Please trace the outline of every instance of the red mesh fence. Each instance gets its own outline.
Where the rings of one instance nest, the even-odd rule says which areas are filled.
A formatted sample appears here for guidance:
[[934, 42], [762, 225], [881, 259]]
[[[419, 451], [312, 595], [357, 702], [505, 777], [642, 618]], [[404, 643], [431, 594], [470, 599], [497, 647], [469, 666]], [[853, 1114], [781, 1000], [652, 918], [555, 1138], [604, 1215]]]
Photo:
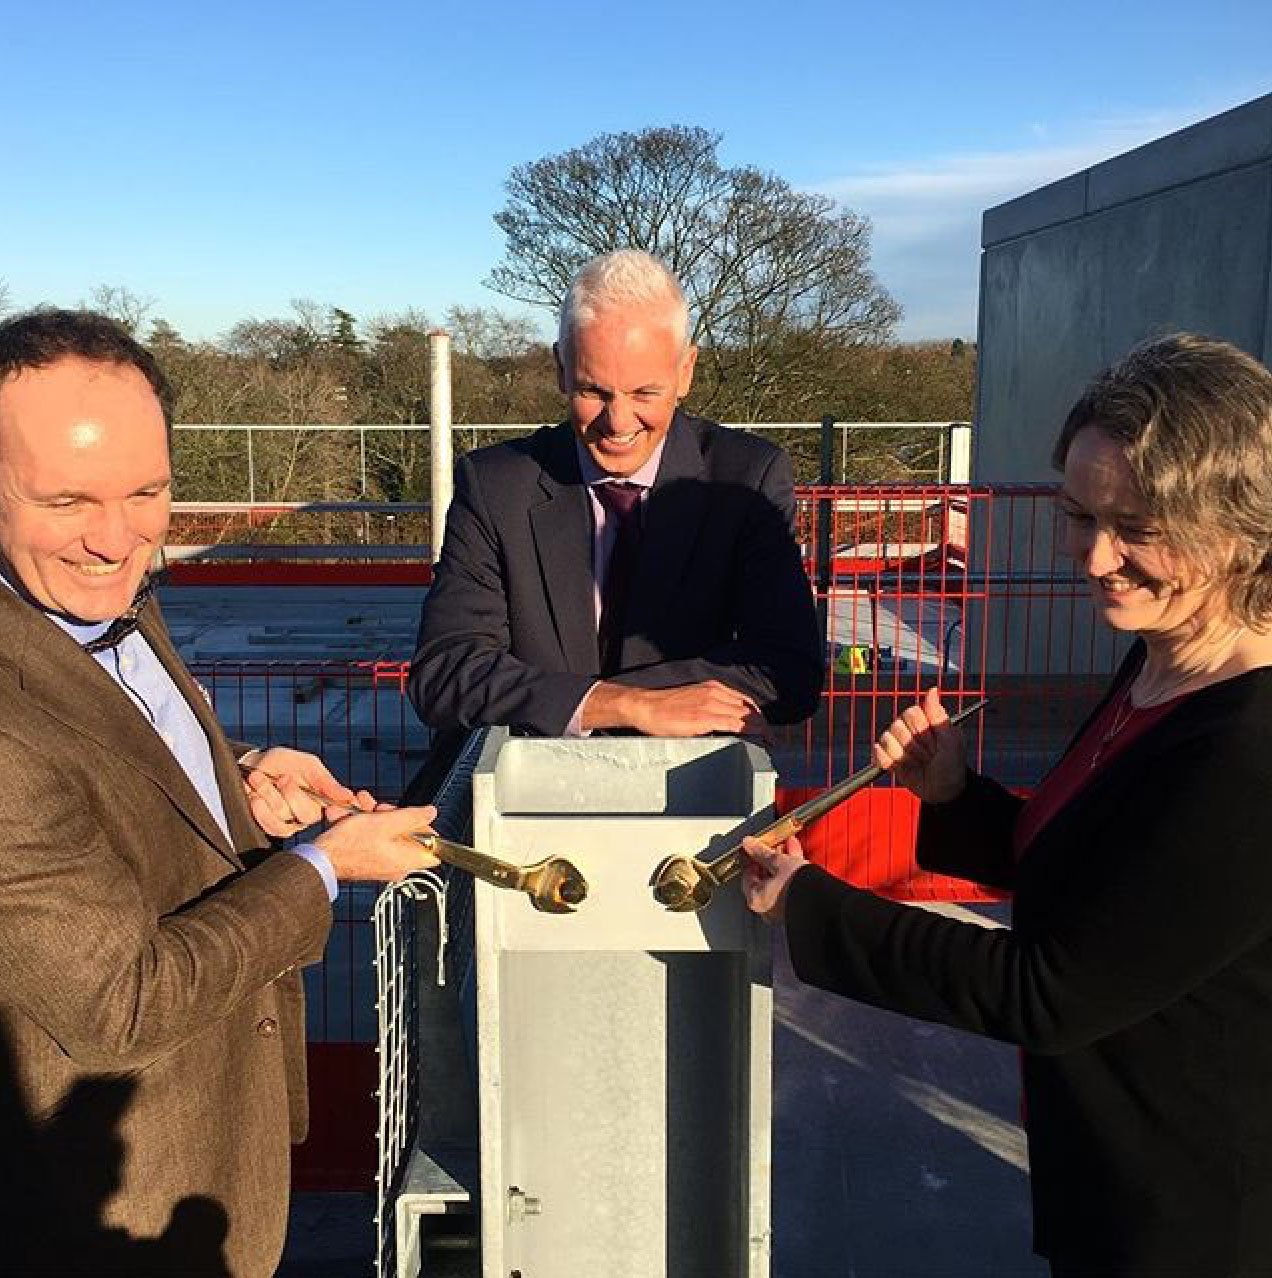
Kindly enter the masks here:
[[[871, 762], [870, 745], [890, 720], [932, 684], [940, 687], [952, 712], [984, 696], [989, 705], [966, 729], [973, 763], [1013, 787], [1034, 787], [1106, 683], [1121, 651], [1115, 637], [1096, 628], [1083, 580], [1061, 553], [1050, 487], [845, 487], [800, 489], [796, 525], [825, 629], [828, 673], [820, 708], [809, 722], [776, 732], [770, 747], [780, 778], [779, 803], [786, 808]], [[295, 744], [323, 755], [337, 774], [388, 799], [399, 796], [424, 755], [425, 736], [405, 698], [406, 662], [241, 663], [220, 661], [196, 667], [231, 735], [258, 743]], [[986, 896], [968, 883], [919, 872], [912, 859], [918, 808], [909, 795], [884, 780], [853, 798], [806, 833], [810, 856], [847, 880], [908, 900], [977, 900]], [[326, 1070], [323, 1044], [369, 1043], [375, 1038], [369, 888], [343, 894], [326, 962], [308, 975], [318, 1115], [349, 1069]], [[301, 1183], [332, 1185], [345, 1174], [331, 1171], [332, 1161], [363, 1165], [368, 1097], [330, 1105], [302, 1162]]]
[[167, 541], [171, 547], [221, 547], [241, 552], [248, 547], [306, 548], [311, 551], [323, 548], [354, 547], [397, 552], [420, 559], [427, 558], [430, 537], [428, 510], [422, 506], [368, 506], [356, 503], [255, 504], [235, 503], [181, 504], [174, 506]]
[[[1085, 583], [1061, 553], [1052, 487], [844, 487], [800, 489], [796, 524], [827, 638], [827, 675], [821, 708], [806, 725], [780, 733], [774, 751], [787, 802], [794, 802], [871, 762], [871, 744], [891, 720], [932, 685], [940, 687], [951, 713], [984, 696], [990, 703], [965, 731], [975, 764], [1007, 783], [1027, 790], [1035, 784], [1096, 698], [1119, 654], [1113, 638], [1094, 629]], [[840, 877], [902, 899], [977, 899], [985, 895], [965, 883], [917, 871], [912, 860], [918, 807], [908, 794], [883, 781], [825, 818], [806, 839], [812, 856]]]
[[[941, 688], [952, 712], [984, 696], [990, 705], [967, 729], [976, 763], [1010, 785], [1031, 788], [1089, 707], [1119, 656], [1113, 637], [1095, 629], [1084, 583], [1061, 554], [1051, 488], [1046, 487], [834, 487], [799, 490], [796, 527], [826, 634], [827, 678], [819, 711], [805, 725], [776, 731], [771, 748], [787, 805], [871, 762], [870, 745], [889, 721], [933, 683]], [[390, 798], [400, 794], [422, 748], [421, 732], [405, 699], [405, 662], [252, 664], [218, 662], [203, 669], [220, 711], [230, 724], [250, 713], [252, 740], [296, 741], [316, 748], [346, 774]], [[967, 886], [914, 872], [912, 853], [916, 811], [909, 797], [884, 781], [825, 819], [807, 840], [814, 855], [837, 874], [897, 897], [927, 899], [976, 896]]]

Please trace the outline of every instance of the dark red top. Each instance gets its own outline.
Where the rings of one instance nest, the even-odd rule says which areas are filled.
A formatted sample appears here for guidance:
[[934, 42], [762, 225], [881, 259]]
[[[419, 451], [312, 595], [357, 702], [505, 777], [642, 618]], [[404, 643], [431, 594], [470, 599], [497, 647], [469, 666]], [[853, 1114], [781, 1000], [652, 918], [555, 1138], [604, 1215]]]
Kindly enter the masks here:
[[1047, 775], [1018, 814], [1013, 833], [1013, 852], [1018, 860], [1037, 834], [1107, 763], [1179, 704], [1183, 696], [1150, 707], [1136, 709], [1130, 703], [1130, 680], [1115, 694], [1052, 771]]

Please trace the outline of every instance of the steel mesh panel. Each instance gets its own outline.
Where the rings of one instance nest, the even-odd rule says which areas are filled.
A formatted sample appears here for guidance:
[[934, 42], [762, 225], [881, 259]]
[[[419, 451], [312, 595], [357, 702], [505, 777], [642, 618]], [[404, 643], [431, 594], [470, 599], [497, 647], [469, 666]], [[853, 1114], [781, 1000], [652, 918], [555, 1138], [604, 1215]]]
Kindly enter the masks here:
[[[418, 1116], [419, 989], [421, 980], [432, 979], [460, 988], [471, 979], [473, 962], [472, 915], [473, 890], [470, 876], [441, 867], [438, 872], [424, 872], [388, 886], [377, 900], [374, 912], [375, 925], [379, 1082], [378, 1088], [377, 1231], [377, 1275], [392, 1278], [396, 1273], [397, 1250], [394, 1203], [413, 1148]], [[472, 822], [472, 772], [486, 735], [484, 730], [474, 733], [436, 793], [434, 803], [439, 812], [433, 827], [444, 837], [460, 842], [470, 839]], [[437, 954], [419, 953], [419, 910], [437, 910], [439, 946]]]

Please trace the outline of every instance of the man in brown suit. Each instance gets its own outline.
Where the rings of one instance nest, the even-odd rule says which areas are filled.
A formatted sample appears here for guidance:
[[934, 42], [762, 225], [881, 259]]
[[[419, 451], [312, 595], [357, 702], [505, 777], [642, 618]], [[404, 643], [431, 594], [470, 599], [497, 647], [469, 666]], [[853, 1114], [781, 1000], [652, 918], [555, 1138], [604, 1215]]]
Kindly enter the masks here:
[[273, 851], [267, 837], [293, 834], [325, 813], [301, 788], [371, 810], [375, 801], [341, 786], [313, 756], [277, 749], [253, 753], [250, 784], [240, 781], [238, 758], [173, 648], [154, 602], [132, 606], [169, 522], [171, 392], [150, 355], [108, 320], [83, 313], [43, 311], [0, 323], [0, 1098], [0, 1272], [27, 1274], [222, 1275], [265, 1278], [277, 1267], [286, 1227], [289, 1148], [307, 1129], [300, 966], [321, 956], [338, 879], [392, 880], [432, 862], [408, 834], [427, 828], [431, 809], [364, 812], [339, 820], [299, 851]]

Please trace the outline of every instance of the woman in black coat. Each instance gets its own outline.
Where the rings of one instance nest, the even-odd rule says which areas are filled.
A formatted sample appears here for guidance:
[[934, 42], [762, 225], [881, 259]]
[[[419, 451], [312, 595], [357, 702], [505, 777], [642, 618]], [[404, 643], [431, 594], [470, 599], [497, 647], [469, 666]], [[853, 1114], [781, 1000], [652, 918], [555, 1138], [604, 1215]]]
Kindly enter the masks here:
[[876, 759], [920, 798], [919, 864], [1013, 892], [1013, 927], [992, 931], [885, 901], [806, 864], [795, 839], [776, 852], [752, 840], [745, 887], [752, 909], [785, 924], [793, 966], [801, 979], [852, 998], [1021, 1045], [1037, 1249], [1057, 1276], [1241, 1278], [1272, 1274], [1272, 568], [1272, 374], [1232, 346], [1179, 335], [1143, 346], [1096, 380], [1070, 412], [1056, 447], [1067, 548], [1085, 571], [1098, 612], [1113, 628], [1139, 636], [1105, 697], [1029, 802], [968, 770], [963, 746], [934, 689], [893, 723], [875, 746]]

